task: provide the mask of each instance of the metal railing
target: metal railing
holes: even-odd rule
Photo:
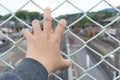
[[[99,80],[90,73],[88,72],[91,71],[95,68],[99,66],[103,63],[104,63],[108,66],[112,68],[113,70],[112,72],[110,71],[114,76],[112,80],[116,80],[120,79],[120,66],[118,65],[114,65],[107,60],[105,59],[107,58],[111,55],[114,54],[114,55],[119,53],[120,47],[120,46],[115,47],[114,50],[113,50],[108,53],[104,55],[103,55],[98,51],[89,45],[90,42],[94,40],[102,34],[104,33],[106,34],[117,43],[120,44],[120,40],[110,34],[107,30],[109,27],[120,19],[120,16],[119,16],[110,22],[105,25],[104,26],[99,23],[90,17],[88,14],[91,10],[95,8],[103,2],[105,3],[118,12],[120,12],[120,10],[111,4],[106,0],[101,0],[90,8],[88,11],[84,12],[81,8],[77,6],[69,0],[63,0],[63,2],[62,2],[53,9],[52,8],[52,13],[53,13],[63,5],[66,3],[67,3],[73,7],[74,8],[81,13],[82,13],[82,16],[79,17],[74,21],[68,25],[67,26],[65,31],[64,34],[65,36],[68,33],[72,36],[78,40],[82,43],[81,47],[77,48],[76,50],[71,52],[70,50],[71,48],[69,47],[73,45],[68,43],[69,41],[67,37],[67,42],[65,46],[67,45],[67,51],[69,52],[65,53],[64,51],[61,51],[61,54],[65,56],[65,57],[70,59],[72,65],[73,65],[68,71],[69,75],[68,76],[70,79],[70,80],[82,80],[83,78],[87,76],[90,77],[90,80]],[[22,56],[17,59],[19,59],[24,57],[26,50],[26,45],[23,45],[25,42],[24,36],[21,35],[20,37],[16,39],[16,37],[12,37],[11,38],[12,32],[11,35],[7,34],[5,34],[2,32],[0,32],[0,35],[4,37],[9,43],[7,50],[0,52],[0,66],[7,66],[12,69],[14,69],[14,65],[12,64],[16,63],[13,61],[12,63],[12,59],[8,59],[8,58],[15,57],[11,55],[16,54],[17,54],[17,56]],[[85,17],[94,24],[98,26],[99,26],[100,30],[97,34],[87,40],[85,40],[83,39],[72,31],[71,28],[73,26],[84,18],[86,18]],[[89,66],[90,64],[88,60],[87,63],[87,64],[89,67],[85,68],[78,64],[75,60],[76,59],[70,58],[73,57],[75,58],[76,53],[77,54],[84,49],[85,48],[86,48],[93,52],[95,56],[92,57],[95,57],[96,55],[100,57],[98,62],[92,66]],[[23,24],[27,27],[31,29],[33,28],[26,22],[16,16],[15,13],[21,10],[28,4],[31,3],[42,11],[43,11],[43,7],[42,9],[41,4],[38,5],[35,0],[27,0],[21,7],[14,12],[7,8],[7,6],[6,6],[1,3],[0,2],[0,7],[1,7],[10,13],[11,15],[6,19],[0,23],[0,29],[6,26],[3,26],[13,18],[17,20],[19,22]],[[75,74],[76,72],[77,71],[74,71],[76,68],[82,70],[83,72],[83,74],[79,74],[79,72],[77,72],[77,78]],[[63,80],[60,76],[55,73],[50,74],[54,76],[59,80]],[[52,17],[54,21],[58,22],[60,20],[56,19],[58,18]],[[8,32],[10,32],[10,28],[8,28]],[[71,79],[71,77],[70,75],[73,75],[73,78]],[[17,53],[13,53],[16,51],[18,51]],[[78,1],[81,2],[81,0]],[[16,55],[14,56],[16,57]],[[108,70],[110,70],[109,68]],[[87,80],[89,80],[88,78]],[[6,2],[7,4],[7,1]],[[42,23],[42,20],[41,21]],[[72,69],[73,67],[73,70]]]

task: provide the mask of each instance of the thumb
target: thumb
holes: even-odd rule
[[[33,38],[32,39],[32,34],[31,33],[28,29],[24,29],[23,32],[26,39],[29,44]]]
[[[62,68],[66,68],[70,67],[71,63],[70,64],[70,60],[66,59],[63,59],[63,63]]]

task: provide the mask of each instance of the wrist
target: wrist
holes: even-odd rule
[[[48,63],[47,65],[48,61],[42,58],[38,58],[31,56],[26,56],[26,58],[30,58],[38,62],[43,65],[46,70],[47,70],[48,74],[50,74],[53,70],[54,69],[50,66],[53,66],[53,64],[49,65]]]

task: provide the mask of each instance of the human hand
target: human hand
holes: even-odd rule
[[[54,71],[62,68],[66,68],[70,66],[70,62],[69,61],[64,59],[60,53],[60,45],[62,37],[62,35],[64,31],[66,25],[66,21],[64,19],[60,20],[55,30],[55,32],[51,32],[51,12],[49,8],[46,8],[44,11],[44,16],[43,29],[44,27],[43,32],[40,27],[40,22],[37,20],[32,21],[32,23],[34,34],[33,34],[27,29],[24,30],[24,35],[27,41],[27,52],[26,57],[35,59],[36,60],[44,65],[48,72],[49,73],[53,72]]]

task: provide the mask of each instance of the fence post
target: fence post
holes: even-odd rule
[[[120,69],[120,51],[118,51],[115,55],[115,67],[119,69]],[[116,31],[116,37],[119,41],[120,39],[120,28],[117,28]],[[116,73],[116,77],[119,76],[119,72],[117,70]],[[119,45],[120,47],[120,42]],[[116,79],[119,80],[120,80],[120,79]]]
[[[68,69],[68,80],[73,80],[73,74],[72,67],[71,65]],[[66,37],[66,41],[67,53],[69,56],[70,52],[70,43],[68,37],[69,36],[64,36]],[[70,56],[69,59],[71,60]]]

